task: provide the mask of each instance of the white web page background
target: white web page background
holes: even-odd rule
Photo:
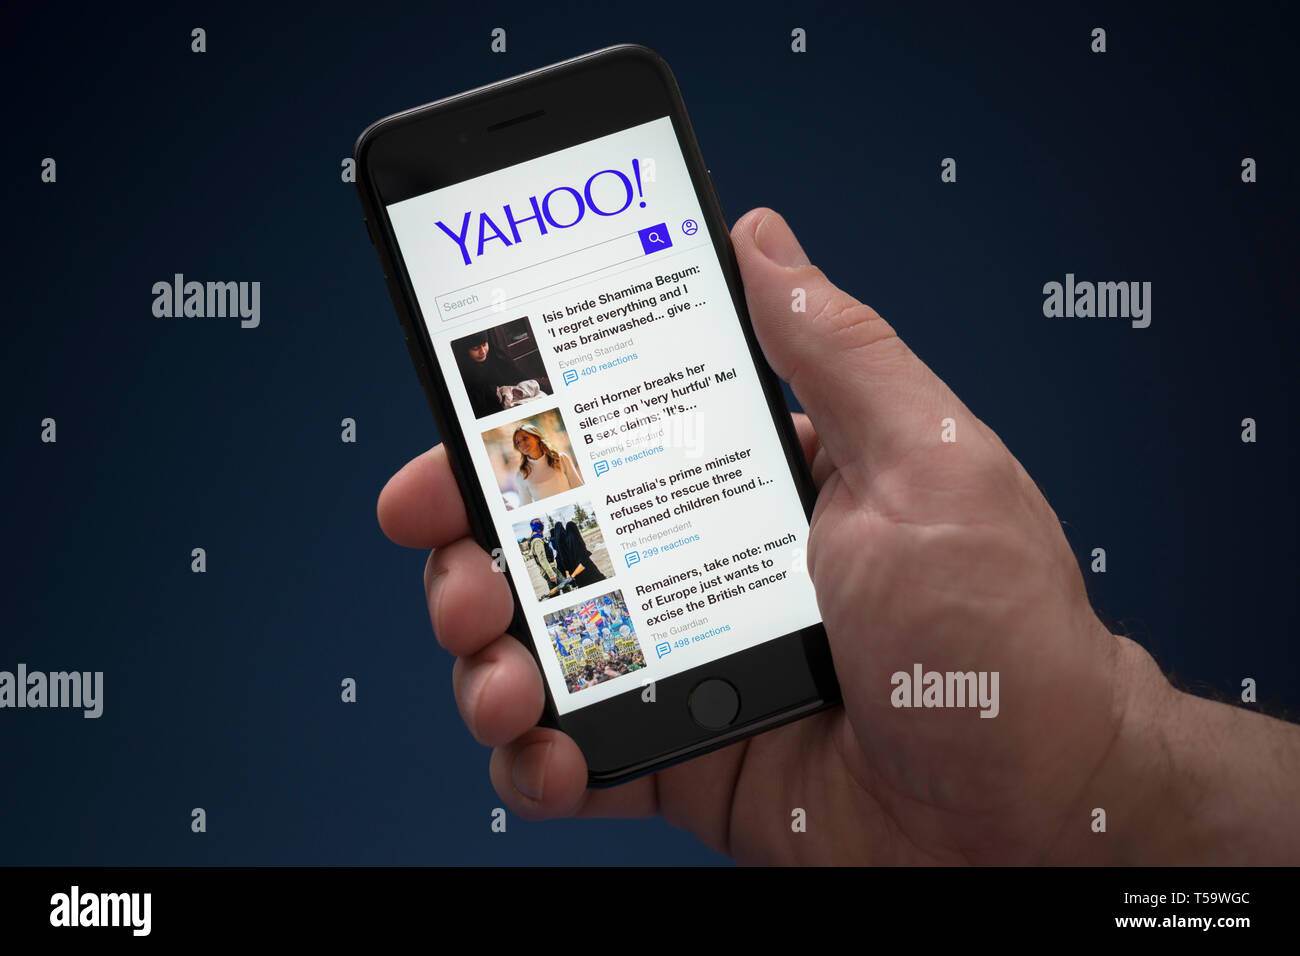
[[[820,619],[804,559],[808,527],[670,122],[666,117],[387,207],[399,244],[521,601],[559,712],[564,713],[816,623]],[[527,316],[553,389],[551,395],[476,420],[451,350],[453,340]],[[626,603],[647,667],[571,693],[543,616],[618,590]],[[539,602],[512,526],[577,502],[590,502],[613,566],[613,575],[601,582]],[[535,502],[508,509],[481,434],[551,409],[560,411],[583,485]],[[633,192],[613,173],[591,180],[592,205],[619,213],[600,217],[589,208],[574,226],[540,231],[530,201],[564,185],[581,192],[594,172],[621,170]],[[556,223],[569,223],[578,211],[573,197],[556,193],[548,207]],[[637,231],[662,223],[669,236],[648,252]],[[510,241],[488,237],[479,253],[480,212]],[[666,502],[615,518],[620,509],[658,493]],[[471,214],[463,248],[436,223],[460,234],[467,210]],[[627,412],[590,428],[579,423],[618,409]],[[632,524],[668,509],[668,518],[636,529]],[[747,450],[735,462],[705,470],[709,462]],[[684,581],[644,593],[637,590],[682,575]],[[632,319],[649,319],[624,333],[605,334]],[[508,203],[518,226],[518,243],[503,212]],[[718,495],[720,499],[676,513],[685,504]],[[670,386],[653,388],[647,384],[680,374]],[[758,569],[728,582],[725,577],[747,566]],[[707,603],[734,586],[745,593]],[[627,495],[650,482],[657,492]],[[642,180],[637,190],[632,160],[638,160]],[[727,564],[706,570],[705,563],[722,558]],[[595,319],[634,304],[624,315]],[[691,596],[664,600],[694,586]],[[701,472],[660,484],[695,468]],[[685,601],[707,602],[688,611]],[[656,416],[630,430],[622,426]],[[664,405],[683,409],[665,416]],[[583,344],[578,335],[600,336]],[[736,558],[749,547],[758,554]]]

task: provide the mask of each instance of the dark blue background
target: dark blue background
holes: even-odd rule
[[[0,864],[715,862],[721,859],[660,821],[511,822],[507,836],[491,834],[487,755],[461,726],[450,693],[451,659],[433,641],[419,584],[425,555],[388,544],[373,517],[376,493],[399,464],[438,440],[341,164],[361,129],[379,116],[618,41],[645,42],[673,65],[730,220],[759,203],[781,210],[829,276],[877,308],[1025,464],[1061,517],[1078,554],[1106,547],[1110,571],[1088,577],[1102,616],[1133,634],[1186,683],[1235,695],[1244,675],[1260,681],[1261,704],[1300,706],[1296,648],[1295,356],[1296,138],[1293,38],[1280,6],[1130,11],[1129,5],[1055,4],[1048,10],[945,6],[629,4],[625,7],[317,3],[290,14],[270,6],[202,6],[153,14],[27,5],[4,22],[6,245],[4,374],[5,614],[0,668],[104,670],[105,716],[85,721],[76,711],[0,711]],[[1153,325],[1141,331],[1118,319],[1044,319],[1041,286],[1069,272],[1082,279],[1152,281]],[[150,286],[179,272],[194,279],[262,281],[262,327],[244,331],[234,319],[155,319]],[[358,678],[359,703],[339,703],[342,677]],[[1109,53],[1088,52],[1092,27],[1108,29]],[[508,54],[489,53],[490,30],[508,29]],[[808,54],[789,52],[791,28],[808,29]],[[1259,183],[1240,182],[1241,157],[1258,159]],[[207,808],[209,833],[191,834],[189,811]],[[940,183],[939,161],[958,159],[958,184]],[[1258,444],[1238,440],[1244,416],[1259,420]],[[358,420],[359,443],[339,442],[343,417]],[[208,53],[189,52],[193,26],[208,30]],[[58,419],[58,444],[39,442],[44,417]],[[189,572],[195,546],[207,548],[208,574]],[[44,156],[58,160],[57,184],[39,181]]]

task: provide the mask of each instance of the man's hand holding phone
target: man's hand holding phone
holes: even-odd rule
[[[663,815],[721,852],[745,862],[876,863],[1195,862],[1224,834],[1170,829],[1193,820],[1185,784],[1196,782],[1200,800],[1214,800],[1211,782],[1247,755],[1189,740],[1188,721],[1225,735],[1249,720],[1252,738],[1296,749],[1294,727],[1176,692],[1141,647],[1106,630],[1091,609],[1077,561],[1050,506],[1012,454],[917,357],[875,312],[835,287],[811,264],[781,216],[759,208],[739,220],[732,233],[754,324],[765,355],[809,413],[795,422],[819,490],[807,559],[844,696],[844,705],[607,791],[588,790],[583,753],[560,731],[535,726],[543,708],[542,678],[524,645],[503,633],[511,618],[511,594],[486,553],[470,537],[465,510],[441,445],[412,461],[391,479],[378,500],[381,526],[397,544],[432,548],[424,579],[434,633],[457,659],[452,680],[460,711],[475,739],[493,748],[490,778],[508,808],[523,817]],[[918,666],[943,672],[998,669],[1001,701],[994,720],[969,709],[896,707],[892,675]],[[1295,839],[1236,833],[1238,851],[1256,861],[1295,859]],[[1286,813],[1280,795],[1261,792],[1255,798],[1259,814]],[[1108,840],[1091,825],[1098,807],[1126,837]],[[793,288],[806,290],[807,312],[790,310]],[[794,811],[805,811],[806,833],[791,827]]]

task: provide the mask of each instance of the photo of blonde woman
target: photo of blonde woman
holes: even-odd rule
[[[482,434],[506,508],[511,509],[582,486],[583,480],[573,454],[572,447],[558,409],[553,409]]]

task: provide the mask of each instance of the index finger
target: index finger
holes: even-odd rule
[[[471,534],[465,506],[448,461],[444,446],[439,444],[408,462],[387,483],[380,494],[377,505],[377,516],[382,530],[394,543],[410,547],[431,548],[439,547]]]

